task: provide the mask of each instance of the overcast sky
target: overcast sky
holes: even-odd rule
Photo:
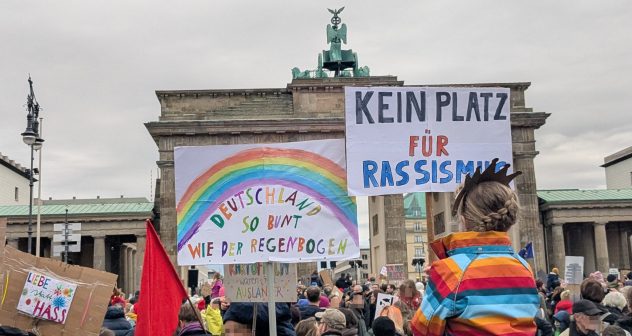
[[[28,90],[27,77],[31,73],[44,118],[43,193],[44,198],[142,196],[150,198],[151,187],[150,172],[156,177],[157,148],[142,123],[157,120],[160,110],[154,91],[166,89],[216,89],[284,87],[291,81],[291,67],[315,68],[318,53],[326,48],[325,27],[331,17],[326,8],[347,6],[341,16],[348,28],[348,47],[358,52],[361,65],[369,65],[372,75],[395,75],[407,84],[481,83],[486,82],[532,82],[527,94],[527,106],[552,115],[536,134],[539,155],[535,161],[538,188],[605,188],[603,157],[632,145],[632,8],[629,1],[421,1],[170,1],[15,1],[0,1],[0,114],[0,152],[27,166],[28,150],[20,138],[26,123],[25,101]]]

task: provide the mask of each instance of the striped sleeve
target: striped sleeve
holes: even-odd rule
[[[440,260],[433,263],[429,273],[429,277],[423,301],[411,322],[411,328],[415,336],[443,336],[446,324],[446,319],[456,315],[455,304],[455,294],[464,270],[469,263],[470,259],[465,256],[457,256],[451,258]]]

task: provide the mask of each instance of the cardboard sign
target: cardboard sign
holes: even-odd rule
[[[473,173],[478,166],[488,166],[493,158],[499,158],[500,163],[512,163],[512,146],[510,120],[510,90],[506,88],[402,87],[356,87],[346,86],[345,91],[345,105],[348,191],[351,196],[365,196],[419,192],[453,192],[469,173]]]
[[[389,280],[394,281],[402,281],[406,279],[405,268],[404,270],[404,265],[400,264],[394,264],[390,265],[386,265],[387,271],[387,276]]]
[[[354,198],[348,196],[346,188],[345,155],[344,139],[287,143],[189,147],[178,147],[174,149],[177,223],[177,260],[179,265],[229,264],[275,261],[294,262],[359,258],[359,242],[356,203]]]
[[[34,318],[18,309],[29,274],[40,274],[67,283],[75,284],[76,287],[63,324],[53,321],[54,315],[54,305],[50,311],[51,320],[41,319],[37,325],[41,335],[53,336],[80,335],[98,336],[100,331],[112,291],[116,283],[117,275],[85,267],[64,264],[60,261],[46,258],[36,257],[30,254],[19,251],[9,246],[4,247],[4,258],[6,293],[3,304],[0,308],[0,324],[27,330],[33,327]],[[48,314],[42,313],[46,319]]]
[[[334,287],[334,283],[331,277],[330,271],[328,269],[324,269],[319,272],[319,275],[321,278],[324,286]]]
[[[59,323],[64,324],[73,301],[77,286],[76,284],[64,281],[36,272],[29,272],[17,307],[18,310],[36,318],[49,320]]]
[[[381,312],[384,308],[393,304],[394,302],[394,296],[392,295],[387,294],[383,293],[379,293],[377,297],[376,305],[375,318],[379,317]]]
[[[223,283],[225,291],[225,296],[232,302],[268,302],[267,267],[268,263],[255,263],[253,264],[233,264],[224,266],[224,279]],[[275,302],[296,302],[297,264],[274,263],[275,272],[274,285],[274,298]]]
[[[584,278],[583,274],[584,262],[584,256],[565,256],[565,269],[564,278],[568,284],[581,284]]]
[[[383,266],[380,271],[380,275],[384,276],[385,278],[388,274],[388,270],[387,266]]]

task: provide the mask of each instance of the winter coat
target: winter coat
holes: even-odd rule
[[[342,331],[337,330],[333,329],[330,329],[321,334],[321,336],[343,336]]]
[[[595,331],[591,331],[587,334],[585,335],[579,332],[575,324],[575,321],[571,321],[569,328],[564,331],[559,335],[562,336],[583,336],[581,335],[588,336],[598,336],[598,335]]]
[[[312,274],[310,278],[310,284],[311,286],[315,286],[322,287],[322,285],[323,285],[319,275],[317,274]]]
[[[537,331],[536,335],[539,336],[553,336],[554,332],[553,331],[553,327],[545,318],[541,318],[536,316],[535,321],[537,327]]]
[[[453,335],[491,335],[508,334],[515,336],[533,336],[536,332],[534,318],[540,306],[540,301],[533,274],[527,262],[513,251],[512,245],[507,232],[460,232],[451,234],[430,244],[440,260],[432,262],[423,302],[411,322],[414,335],[434,336]]]
[[[223,322],[220,310],[219,308],[212,308],[212,305],[209,305],[205,310],[201,311],[202,317],[206,325],[207,330],[209,331],[211,335],[216,336],[220,336],[223,332]]]
[[[301,318],[302,321],[311,317],[315,317],[315,314],[323,311],[323,309],[319,307],[310,304],[306,306],[300,306],[298,307],[300,312]]]
[[[569,300],[563,300],[559,302],[558,302],[555,307],[555,312],[553,313],[557,314],[560,310],[564,310],[568,312],[570,314],[572,314],[572,302]]]
[[[231,321],[252,326],[253,314],[253,303],[232,303],[229,308],[223,316],[224,322]],[[278,303],[275,305],[276,311],[277,336],[296,336],[295,330],[291,322],[291,314],[289,306],[284,303]],[[269,334],[269,323],[267,303],[257,303],[257,321],[256,336],[263,336]]]
[[[215,298],[220,296],[220,289],[222,288],[223,284],[222,280],[221,279],[217,279],[213,284],[211,291],[211,298]]]
[[[349,287],[349,285],[345,278],[339,278],[335,283],[336,287],[342,289],[343,291]]]
[[[103,322],[103,327],[112,330],[116,336],[125,336],[129,330],[133,330],[131,324],[126,320],[124,312],[122,308],[116,306],[112,306],[107,309],[104,321]]]
[[[548,291],[553,291],[556,287],[560,286],[560,282],[559,277],[560,276],[555,273],[552,272],[548,274],[547,278],[547,282],[546,287]]]
[[[210,334],[204,330],[202,326],[197,322],[193,322],[186,325],[182,328],[178,334],[178,336],[209,336]]]

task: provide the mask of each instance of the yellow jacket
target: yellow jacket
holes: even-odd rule
[[[221,314],[219,308],[212,308],[212,305],[208,305],[206,309],[201,312],[204,321],[206,325],[207,330],[214,336],[219,336],[223,334],[223,322]]]

